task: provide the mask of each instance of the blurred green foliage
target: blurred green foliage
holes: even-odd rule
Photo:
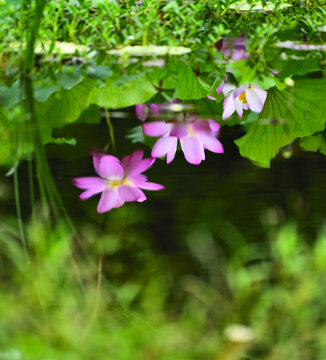
[[[159,252],[151,246],[151,234],[139,228],[139,214],[127,215],[124,208],[111,215],[100,231],[90,223],[83,223],[74,237],[60,222],[54,230],[39,218],[31,221],[27,228],[28,248],[28,261],[24,256],[14,220],[2,218],[0,229],[1,248],[0,353],[4,359],[167,359],[285,359],[296,358],[301,360],[324,359],[326,354],[325,332],[326,322],[325,302],[326,250],[326,230],[321,228],[312,246],[308,246],[303,236],[298,233],[295,223],[290,222],[280,225],[269,225],[266,237],[258,242],[250,242],[240,237],[236,228],[229,228],[228,236],[234,239],[237,250],[226,256],[207,227],[198,224],[188,229],[184,244],[187,255],[196,265],[197,273],[184,269],[184,263],[178,263],[176,255]],[[272,208],[264,216],[264,221],[272,224],[278,216]]]

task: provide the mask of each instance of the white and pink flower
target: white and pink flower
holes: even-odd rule
[[[222,119],[224,120],[231,116],[235,110],[241,119],[243,113],[243,109],[247,110],[251,110],[254,112],[259,113],[262,111],[267,95],[267,91],[263,90],[260,86],[255,84],[245,85],[238,87],[231,84],[224,84],[223,89],[223,93],[225,96],[223,103],[223,110]]]
[[[145,121],[147,118],[149,114],[157,114],[162,113],[165,109],[166,108],[171,105],[177,103],[177,99],[173,99],[173,101],[171,102],[156,103],[152,103],[147,105],[145,104],[141,104],[135,105],[135,110],[137,118],[141,121]]]
[[[142,125],[143,130],[146,135],[154,137],[160,137],[153,147],[151,155],[155,158],[160,158],[166,155],[167,164],[173,161],[176,153],[178,140],[179,139],[181,146],[181,148],[187,161],[192,164],[198,164],[203,160],[205,160],[205,154],[204,150],[206,149],[215,153],[223,153],[223,146],[217,138],[219,132],[220,126],[216,121],[209,119],[203,119],[198,117],[198,115],[189,115],[181,121],[166,122],[161,121],[146,123]]]

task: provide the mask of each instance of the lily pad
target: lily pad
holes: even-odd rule
[[[191,52],[191,49],[189,48],[178,46],[162,46],[150,45],[148,46],[127,46],[120,49],[109,50],[108,53],[111,54],[120,56],[124,55],[139,56],[172,55],[181,55],[186,54]]]
[[[230,5],[230,9],[233,9],[240,12],[257,11],[272,11],[278,9],[282,9],[286,8],[291,7],[291,4],[287,3],[276,5],[270,2],[265,5],[261,2],[257,2],[253,5],[248,4],[246,1],[239,1]]]
[[[68,55],[72,55],[78,53],[84,52],[88,52],[90,49],[88,46],[76,44],[71,42],[56,42],[51,53],[58,53]],[[35,53],[38,54],[48,53],[53,44],[49,41],[42,41],[42,43],[37,43],[35,47]],[[18,51],[21,47],[21,43],[16,42],[12,42],[10,45],[10,49],[8,50],[14,51]]]
[[[295,50],[305,51],[322,50],[326,50],[326,44],[311,44],[298,42],[288,40],[290,41],[278,42],[274,45],[277,47],[278,47],[290,49]]]
[[[326,84],[326,79],[306,79],[297,81],[294,88],[281,91],[274,89],[270,89],[263,109],[259,116],[258,120],[252,124],[247,134],[236,141],[241,155],[250,159],[259,165],[265,167],[270,167],[270,161],[277,154],[281,147],[289,144],[298,137],[302,137],[309,136],[324,129],[326,118],[326,104],[324,100],[324,91]]]
[[[143,103],[147,101],[155,95],[157,91],[145,72],[136,76],[130,77],[129,79],[126,77],[122,78],[116,82],[108,81],[104,87],[94,88],[91,94],[90,102],[102,107],[113,109],[121,108]]]

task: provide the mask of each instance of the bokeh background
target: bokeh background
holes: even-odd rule
[[[31,217],[28,188],[27,166],[23,163],[20,172],[20,187],[23,219],[27,224],[27,250],[25,255],[18,233],[11,179],[2,176],[1,187],[0,258],[1,262],[0,329],[0,359],[257,359],[322,359],[326,358],[325,325],[326,234],[325,221],[326,208],[325,197],[326,161],[321,154],[303,151],[294,143],[274,160],[270,169],[259,168],[239,155],[233,140],[243,134],[240,127],[223,127],[220,136],[225,149],[224,156],[206,152],[207,158],[199,167],[188,164],[180,151],[175,161],[168,166],[159,159],[148,172],[150,179],[166,186],[164,191],[150,193],[146,202],[129,204],[105,214],[96,214],[97,197],[81,202],[78,198],[79,190],[72,186],[72,177],[92,175],[94,171],[89,151],[105,147],[108,141],[107,126],[104,120],[96,125],[83,124],[58,130],[58,135],[68,137],[72,134],[78,139],[76,147],[65,145],[48,145],[46,149],[52,173],[77,232],[73,236],[62,220],[54,229],[45,220],[48,215],[40,203]],[[127,119],[111,117],[117,138],[124,139],[125,131],[138,123],[130,107]],[[117,142],[117,156],[124,156],[139,147],[126,139]]]

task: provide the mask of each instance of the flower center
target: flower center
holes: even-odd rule
[[[192,125],[187,125],[188,135],[193,136],[197,135],[196,134],[192,127],[190,126]]]
[[[115,188],[122,185],[132,185],[132,182],[126,178],[122,178],[124,179],[106,179],[106,187],[109,188]]]
[[[246,96],[245,92],[242,92],[238,97],[240,101],[244,102],[248,101],[246,99]]]

